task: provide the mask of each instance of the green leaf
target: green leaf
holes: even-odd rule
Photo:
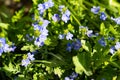
[[[120,3],[115,0],[109,0],[110,7],[111,6],[120,7]]]
[[[84,72],[87,76],[91,76],[92,75],[92,71],[90,69],[90,59],[89,54],[85,53],[82,53],[78,55],[73,57],[73,62],[75,66],[75,71],[80,74],[82,74]]]
[[[18,41],[22,41],[21,40],[23,37],[23,35],[19,34],[17,35]]]
[[[74,26],[70,24],[67,25],[69,26],[67,26],[69,31],[73,31],[74,30]]]
[[[51,67],[47,66],[46,67],[46,72],[47,70],[48,74],[50,74],[54,71],[53,70]]]
[[[48,47],[51,43],[51,39],[49,38],[48,37],[46,41],[45,39],[45,43]]]
[[[35,73],[33,76],[33,80],[37,80],[37,75],[39,74]]]
[[[28,50],[33,51],[34,50],[34,46],[32,44],[30,45],[28,44],[24,46],[21,48],[21,50],[30,51]]]
[[[38,4],[38,0],[32,0],[33,4],[37,5]]]
[[[120,69],[120,65],[115,62],[110,61],[110,63],[111,65]]]
[[[59,76],[59,79],[61,77],[64,71],[58,67],[54,68],[54,73]]]
[[[17,12],[15,12],[15,14],[12,18],[12,22],[16,22],[22,18],[24,10],[24,8],[22,9]]]
[[[0,27],[4,29],[8,29],[9,24],[5,23],[0,23]]]
[[[2,69],[7,75],[7,76],[11,77],[11,75],[16,73],[18,71],[19,72],[17,68],[10,62],[8,66],[6,64]]]
[[[82,74],[84,70],[84,67],[81,65],[77,56],[74,56],[73,58],[73,62],[75,66],[75,71],[80,74]]]
[[[105,35],[105,27],[104,23],[101,23],[100,26],[100,34]]]
[[[118,34],[117,32],[112,25],[110,25],[109,30],[111,33],[115,35]]]
[[[13,67],[12,63],[10,61],[9,66],[5,65],[4,68],[6,70],[10,72],[15,71],[15,69]]]
[[[25,76],[21,74],[17,76],[19,77],[16,78],[16,80],[24,80]],[[28,80],[27,78],[26,80]]]
[[[89,52],[91,52],[92,51],[90,43],[85,41],[86,40],[81,40],[82,45],[83,49],[84,49]]]

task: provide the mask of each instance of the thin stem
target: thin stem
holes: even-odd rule
[[[42,60],[36,60],[32,61],[35,62],[46,63],[51,64],[53,62]]]

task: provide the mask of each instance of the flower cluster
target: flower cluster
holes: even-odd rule
[[[69,22],[67,21],[70,20],[70,12],[67,8],[66,10],[64,5],[60,5],[59,8],[59,10],[62,14],[61,20],[65,22],[65,23]],[[58,14],[54,14],[52,17],[52,18],[54,21],[55,22],[59,21],[60,20],[60,16]]]
[[[112,55],[115,51],[120,49],[120,42],[116,42],[115,46],[113,46],[110,48],[110,52]],[[91,8],[91,12],[95,13],[93,14],[98,14],[100,10],[100,9],[99,5],[98,7],[93,6],[95,7]],[[107,45],[105,41],[104,37],[103,37],[99,40],[98,41],[100,45],[105,47]],[[120,24],[120,17],[116,18],[111,17],[111,21],[112,19],[116,24]],[[103,12],[101,12],[100,17],[101,20],[106,20],[107,17],[105,13]],[[108,40],[114,40],[114,38],[113,37],[109,37]],[[93,31],[89,32],[92,33],[92,32]]]
[[[99,41],[98,39],[99,44],[104,47],[107,45],[103,36]]]
[[[64,39],[65,35],[66,36],[67,41],[68,40],[72,40],[73,36],[73,34],[69,32],[66,34],[67,35],[63,34],[59,34],[59,39]]]
[[[73,79],[77,78],[78,74],[74,72],[68,77],[64,77],[66,78],[63,80],[75,80]]]
[[[67,49],[66,50],[70,52],[71,52],[72,49],[77,50],[79,50],[81,46],[82,45],[80,40],[78,39],[76,39],[75,42],[69,43],[67,45]]]
[[[33,26],[35,31],[39,31],[39,35],[40,36],[36,37],[35,38],[34,44],[38,46],[38,47],[43,46],[46,39],[47,39],[48,33],[47,27],[50,22],[51,21],[45,20],[40,16],[39,15],[39,20],[35,23],[31,25]],[[54,2],[53,4],[52,0],[48,0],[48,1],[42,4],[38,4],[38,9],[40,12],[40,14],[43,14],[46,9],[50,9],[49,8],[54,6]],[[54,15],[56,16],[52,18],[54,18],[58,16]],[[57,20],[56,19],[56,21],[57,21]]]
[[[113,54],[114,54],[114,52],[120,49],[120,42],[116,42],[115,46],[112,46],[110,49],[110,53]],[[91,12],[95,13],[93,14],[98,14],[100,10],[100,7],[95,7],[95,5],[92,9],[91,7]],[[100,45],[105,47],[107,45],[103,36],[100,40],[97,41],[101,44]],[[120,23],[120,17],[116,18],[111,17],[111,21],[112,20],[117,24],[119,25]],[[101,12],[100,17],[101,20],[106,20],[107,17],[105,13],[103,12]],[[108,40],[114,40],[113,36],[111,39],[109,36]],[[92,33],[92,31],[89,32]]]
[[[40,14],[43,14],[45,10],[49,8],[54,6],[54,2],[53,4],[52,0],[47,0],[49,1],[42,4],[38,4],[38,9],[40,12]]]
[[[0,38],[0,56],[1,56],[3,52],[9,52],[14,51],[16,47],[13,45],[11,46],[7,44],[5,39],[4,38]]]
[[[98,7],[93,6],[93,8],[91,8],[91,12],[95,13],[93,14],[98,14],[100,10],[100,9],[99,5]],[[103,12],[101,12],[100,15],[100,19],[102,20],[106,20],[107,17],[105,13]],[[111,17],[111,21],[112,20],[116,22],[116,24],[120,24],[120,17],[116,18]]]
[[[47,20],[43,20],[42,18],[41,22],[42,20],[42,25],[36,24],[38,23],[33,24],[35,32],[36,30],[40,32],[40,35],[39,36],[35,38],[34,44],[38,46],[39,48],[39,46],[43,46],[46,39],[47,39],[48,31],[46,27],[47,27],[50,22]]]
[[[62,19],[66,24],[70,18],[70,11],[68,9],[64,11],[64,7],[66,6],[62,5],[60,6],[59,7],[59,11],[63,12],[62,13]]]
[[[91,8],[91,12],[95,13],[93,14],[98,14],[100,10],[100,7],[98,6],[99,7],[93,6],[93,8]],[[101,12],[100,17],[101,20],[106,20],[107,17],[105,13],[103,12]]]
[[[35,60],[34,55],[29,52],[27,55],[27,58],[22,60],[22,66],[23,66],[27,67],[28,63],[29,65],[31,61]]]

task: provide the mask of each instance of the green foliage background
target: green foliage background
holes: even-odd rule
[[[116,41],[120,41],[120,25],[118,25],[110,19],[111,16],[115,17],[119,17],[120,15],[120,1],[118,0],[53,0],[55,6],[45,11],[43,18],[48,20],[51,22],[47,28],[49,31],[49,35],[43,47],[36,47],[33,42],[29,42],[26,38],[26,34],[30,34],[30,36],[38,36],[39,34],[38,32],[33,29],[32,23],[35,22],[32,18],[32,17],[34,13],[35,19],[39,19],[39,13],[37,9],[39,3],[42,3],[48,0],[32,0],[32,2],[28,11],[26,12],[27,7],[24,5],[18,9],[14,11],[13,15],[12,13],[11,13],[9,8],[4,5],[0,5],[0,37],[4,37],[10,45],[12,41],[17,47],[15,51],[16,52],[7,53],[3,53],[0,57],[0,76],[2,80],[64,80],[65,77],[70,75],[74,71],[79,74],[76,80],[89,80],[93,79],[98,80],[103,80],[103,78],[106,80],[120,80],[120,50],[116,51],[112,56],[109,51],[111,46],[115,45]],[[59,40],[57,36],[61,33],[65,33],[65,34],[69,31],[74,34],[74,39],[77,39],[76,38],[81,40],[82,46],[78,51],[73,50],[70,52],[66,51],[66,45],[68,42],[72,42],[72,41],[64,39],[65,40]],[[55,23],[51,18],[55,12],[59,14],[58,7],[60,5],[65,5],[71,12],[70,21],[66,24],[62,21]],[[32,52],[34,51],[37,50],[37,52],[34,57],[35,57],[35,59],[31,64],[26,67],[21,66],[21,60],[26,57],[28,52]],[[89,26],[87,27],[95,32],[101,34],[97,37],[93,37],[89,38],[84,34],[84,30],[80,30],[78,26]],[[105,12],[107,16],[107,20],[103,21],[99,19],[100,14],[96,15],[91,12],[90,9],[94,6],[100,6],[100,10],[101,12]],[[98,42],[98,40],[102,37],[104,37],[106,42],[107,42],[107,46],[106,47],[102,47]],[[113,42],[108,40],[109,36],[116,38]],[[22,0],[18,0],[18,3],[25,2]]]

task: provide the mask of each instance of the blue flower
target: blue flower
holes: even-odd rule
[[[81,42],[78,38],[76,41],[72,43],[74,50],[79,50],[81,46]]]
[[[27,55],[28,57],[27,58],[32,61],[35,60],[34,55],[29,52]]]
[[[63,80],[75,80],[73,79],[77,78],[78,74],[74,72],[68,77],[64,77],[66,78]]]
[[[47,38],[48,34],[48,30],[46,28],[50,22],[48,20],[44,20],[42,19],[40,20],[44,23],[41,24],[41,26],[36,23],[31,25],[35,26],[34,27],[34,30],[39,30],[40,32],[40,33],[39,37],[36,37],[34,43],[36,45],[39,47],[44,45],[44,43]]]
[[[65,15],[70,16],[70,11],[67,9],[64,14],[67,14]]]
[[[68,16],[65,14],[62,15],[62,19],[66,24],[69,19],[70,19],[69,16]]]
[[[65,79],[63,80],[74,80],[69,78],[70,77],[65,77]]]
[[[38,4],[38,10],[45,10],[45,5],[43,4]]]
[[[16,48],[17,47],[13,45],[10,47],[10,51],[14,52],[14,51]]]
[[[74,72],[70,75],[71,80],[72,79],[74,79],[78,77],[78,74]]]
[[[101,12],[100,19],[102,20],[106,20],[107,17],[105,13],[103,12]]]
[[[87,30],[86,34],[87,34],[88,37],[92,37],[93,35],[93,31],[91,30]]]
[[[44,11],[49,8],[54,6],[54,2],[53,4],[52,0],[47,0],[49,1],[42,4],[38,4],[38,9],[40,12],[40,14],[43,14]]]
[[[72,44],[71,43],[67,43],[67,49],[66,50],[70,52],[71,52],[72,48]]]
[[[116,42],[115,49],[118,50],[120,49],[120,42]]]
[[[43,4],[38,4],[38,10],[40,11],[40,15],[41,13],[42,15],[45,10],[45,5]]]
[[[3,47],[4,51],[5,52],[10,52],[11,51],[8,44],[5,44],[4,49]]]
[[[91,8],[91,12],[95,13],[93,14],[98,14],[98,13],[100,9],[99,5],[98,7],[93,6],[93,8]]]
[[[42,35],[41,35],[35,39],[34,44],[38,46],[39,47],[44,45],[44,41],[48,38],[46,36]]]
[[[75,79],[70,79],[69,77],[65,77],[65,79],[63,80],[73,80]]]
[[[39,30],[40,32],[46,30],[46,28],[50,22],[51,21],[46,20],[42,20],[42,25],[36,24],[38,23],[33,23],[32,25],[34,28],[34,30]]]
[[[59,39],[64,39],[65,35],[63,34],[59,34]]]
[[[65,11],[62,9],[66,7],[64,5],[60,5],[62,6],[59,6],[59,10],[62,14],[62,18],[61,18],[66,24],[69,19],[70,21],[70,12],[67,8]]]
[[[67,41],[68,40],[72,40],[73,34],[72,35],[69,31],[66,36]]]
[[[22,66],[23,66],[27,67],[29,63],[30,65],[30,61],[36,60],[35,59],[34,56],[35,55],[30,53],[30,52],[28,53],[27,54],[27,58],[22,60]]]
[[[0,38],[0,47],[4,47],[5,43],[6,43],[5,38]]]
[[[29,63],[30,65],[30,60],[28,59],[23,59],[22,62],[22,66],[28,67],[27,66]]]
[[[99,36],[99,33],[95,33],[95,36]]]
[[[120,24],[120,17],[116,18],[111,17],[112,20],[116,22],[116,24]]]
[[[51,1],[53,0],[48,0],[49,7],[53,7],[54,6],[54,2]]]
[[[42,20],[43,24],[42,25],[43,28],[46,28],[50,22],[51,21],[46,20]]]
[[[47,9],[51,6],[49,6],[49,2],[45,2],[44,5],[45,5],[45,9]]]
[[[6,43],[5,38],[0,38],[0,57],[4,51],[4,49],[3,49]]]
[[[3,48],[0,48],[0,56],[1,56],[3,52]]]
[[[48,34],[48,30],[46,29],[44,29],[40,31],[41,34],[39,35],[46,36],[46,38]]]
[[[44,45],[44,43],[47,38],[47,36],[43,35],[41,35],[35,39],[34,44],[39,47]]]
[[[13,52],[16,48],[17,47],[13,45],[11,46],[7,45],[9,44],[5,44],[3,48],[4,52],[11,52],[12,51]]]
[[[64,5],[60,5],[59,7],[59,11],[62,12],[63,11],[63,7],[64,8],[66,7]]]
[[[43,28],[40,26],[36,23],[32,24],[32,25],[34,28],[34,30],[41,30]]]
[[[52,18],[54,21],[55,22],[59,21],[60,19],[59,15],[58,14],[54,14],[52,17]]]
[[[99,40],[98,39],[99,44],[104,47],[107,45],[103,37]]]
[[[115,47],[113,45],[110,49],[110,53],[113,54],[115,51]]]
[[[70,20],[70,11],[68,10],[67,9],[63,15],[62,13],[62,19],[65,23],[69,22],[67,21]]]
[[[31,36],[28,34],[26,34],[26,37],[27,41],[33,41],[34,37],[35,36]]]
[[[15,50],[16,48],[17,47],[13,45],[11,46],[7,44],[6,43],[5,38],[0,38],[0,56],[1,56],[3,52],[10,52]]]
[[[116,38],[112,37],[108,37],[108,40],[112,40],[112,41]]]

